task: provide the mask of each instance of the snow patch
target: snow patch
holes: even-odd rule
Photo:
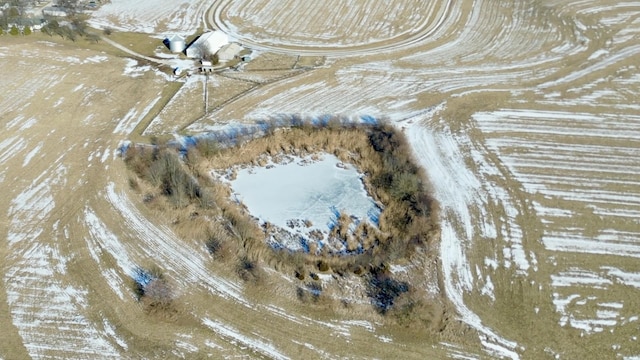
[[[35,147],[26,155],[22,165],[22,167],[26,167],[33,158],[41,150],[43,146],[43,141],[39,142],[37,146]]]
[[[208,327],[221,336],[238,342],[243,345],[247,346],[253,350],[259,353],[275,359],[290,359],[281,353],[271,344],[242,335],[239,331],[228,325],[209,319],[203,319],[203,324]]]
[[[125,350],[127,350],[128,346],[124,340],[116,334],[115,329],[105,318],[103,321],[104,330],[106,334],[116,342],[119,346]]]
[[[444,276],[445,291],[464,322],[478,330],[481,334],[480,340],[486,350],[497,356],[519,359],[519,355],[514,350],[518,344],[505,339],[483,324],[479,316],[470,310],[463,301],[463,293],[473,289],[473,278],[465,254],[466,242],[473,240],[474,228],[469,208],[477,201],[476,196],[481,186],[477,177],[467,168],[459,148],[459,143],[452,135],[435,131],[426,127],[422,124],[416,123],[406,128],[407,138],[423,168],[427,170],[437,199],[441,205],[441,240],[440,251]],[[454,222],[458,223],[462,230],[459,234],[455,229]]]
[[[302,250],[306,241],[311,241],[309,233],[315,230],[321,231],[326,237],[336,223],[340,212],[350,215],[355,223],[365,221],[376,225],[380,214],[380,209],[368,195],[362,183],[362,176],[350,165],[346,165],[333,155],[324,154],[323,158],[314,160],[311,155],[303,158],[293,157],[289,163],[272,163],[264,167],[252,167],[239,170],[236,179],[230,182],[235,198],[245,204],[251,213],[262,221],[271,223],[294,233],[296,237],[280,244],[292,250]],[[292,228],[292,220],[310,221],[310,225]]]
[[[143,75],[148,71],[152,70],[152,67],[149,65],[142,66],[138,66],[138,62],[136,60],[132,59],[127,59],[127,63],[123,71],[123,75],[125,75],[134,78],[139,77]]]
[[[119,133],[126,135],[131,134],[135,128],[143,119],[150,111],[161,98],[160,96],[159,96],[148,104],[142,111],[138,117],[138,111],[134,108],[130,109],[128,113],[121,119],[119,121],[116,127],[113,132],[115,134]]]

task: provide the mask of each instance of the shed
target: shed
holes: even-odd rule
[[[200,71],[204,73],[211,72],[213,71],[213,63],[210,61],[205,60],[201,60],[200,63],[201,63],[200,70]]]
[[[213,31],[204,33],[193,42],[189,46],[186,50],[187,57],[192,58],[205,58],[213,55],[224,46],[229,43],[227,35],[221,31],[215,30]]]
[[[182,37],[178,35],[173,35],[167,39],[169,48],[171,52],[176,53],[178,53],[184,51],[185,47],[185,39]]]
[[[231,43],[222,47],[217,53],[218,61],[221,62],[227,62],[232,60],[236,58],[243,49],[239,44],[235,43]]]

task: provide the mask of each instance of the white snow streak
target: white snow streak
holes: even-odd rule
[[[232,327],[210,319],[203,319],[203,324],[210,328],[219,335],[239,343],[252,349],[252,350],[274,359],[290,359],[278,351],[272,344],[266,343],[260,340],[250,338],[243,335]]]
[[[114,183],[109,183],[106,189],[106,197],[111,204],[122,216],[125,225],[132,232],[131,236],[135,236],[140,247],[139,251],[146,252],[148,257],[157,259],[158,263],[162,265],[167,274],[173,277],[175,281],[185,288],[198,284],[206,288],[213,293],[223,297],[228,297],[246,306],[250,307],[249,303],[244,299],[241,293],[241,287],[234,283],[220,277],[212,276],[206,265],[205,249],[194,249],[178,239],[171,229],[165,226],[160,227],[153,224],[138,211],[133,203],[122,193],[116,192]]]
[[[476,329],[482,334],[481,341],[487,350],[498,356],[503,356],[513,359],[519,359],[519,355],[514,350],[517,344],[505,339],[483,324],[479,316],[469,309],[464,302],[463,293],[473,289],[473,282],[470,268],[464,252],[473,237],[474,230],[469,207],[477,201],[474,197],[480,187],[480,182],[465,166],[457,144],[450,135],[439,133],[434,134],[432,129],[427,128],[420,124],[416,124],[407,128],[406,135],[424,169],[428,169],[429,178],[435,191],[436,198],[440,202],[442,210],[441,219],[441,239],[440,252],[445,281],[445,290],[449,298],[455,306],[462,320]],[[460,228],[465,230],[461,233],[455,230],[454,222],[458,223]]]

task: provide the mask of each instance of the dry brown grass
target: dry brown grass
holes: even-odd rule
[[[132,146],[126,154],[125,161],[138,178],[131,180],[132,188],[141,188],[140,179],[156,188],[156,195],[162,195],[163,201],[156,200],[154,206],[160,211],[173,208],[171,222],[180,235],[198,242],[216,260],[235,265],[238,277],[249,284],[260,285],[266,276],[261,266],[266,266],[293,276],[306,284],[299,286],[299,296],[306,302],[317,303],[322,290],[309,287],[308,281],[318,280],[316,272],[342,275],[350,273],[362,276],[369,274],[369,283],[376,285],[370,294],[373,298],[386,293],[385,284],[398,291],[397,285],[404,289],[392,297],[404,305],[394,313],[399,320],[411,310],[419,308],[419,299],[403,295],[411,286],[385,277],[383,281],[371,281],[371,274],[376,274],[390,262],[410,257],[418,247],[424,249],[434,239],[437,228],[437,203],[429,196],[428,187],[420,170],[414,163],[408,146],[402,135],[389,125],[343,127],[337,120],[322,128],[303,124],[296,127],[275,129],[262,138],[241,141],[231,149],[211,140],[200,140],[194,148],[189,149],[183,161],[180,161],[175,150],[161,144],[154,146]],[[309,253],[273,249],[264,239],[274,227],[268,224],[261,228],[244,207],[230,200],[230,188],[211,179],[207,174],[213,169],[224,170],[247,164],[263,166],[270,157],[277,161],[288,156],[314,156],[319,153],[332,153],[342,161],[353,165],[366,175],[364,183],[370,195],[384,207],[378,228],[362,222],[353,233],[349,230],[352,220],[346,213],[342,213],[330,236],[345,242],[350,251],[349,255],[331,253],[325,246],[319,253],[313,241]],[[365,250],[361,253],[355,252],[360,247]]]

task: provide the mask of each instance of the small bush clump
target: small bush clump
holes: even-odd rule
[[[133,289],[139,301],[142,301],[149,310],[159,309],[161,310],[169,308],[173,300],[173,292],[168,282],[164,277],[162,271],[156,267],[152,267],[148,269],[139,268],[135,270],[133,281]]]
[[[203,207],[208,207],[213,205],[213,201],[209,195],[202,189],[197,180],[186,171],[184,166],[180,160],[177,153],[174,149],[142,146],[132,146],[126,151],[125,162],[131,170],[135,172],[138,176],[146,180],[154,186],[158,187],[162,194],[169,198],[176,207],[183,207],[196,200]]]
[[[390,276],[386,271],[380,268],[376,268],[370,274],[368,280],[368,287],[367,292],[372,301],[374,308],[380,313],[384,315],[393,307],[394,303],[399,296],[409,291],[409,284],[403,281],[399,281],[392,278]]]
[[[224,244],[218,237],[214,236],[210,236],[206,241],[205,245],[209,253],[214,256],[219,256],[220,253],[224,246]]]
[[[306,283],[304,286],[298,286],[296,291],[298,299],[303,302],[308,303],[308,302],[317,303],[321,296],[323,291],[322,286],[319,282],[314,281]]]
[[[247,256],[243,256],[240,260],[237,269],[237,273],[241,279],[247,282],[255,283],[259,283],[262,276],[261,271],[256,261],[250,260]]]

